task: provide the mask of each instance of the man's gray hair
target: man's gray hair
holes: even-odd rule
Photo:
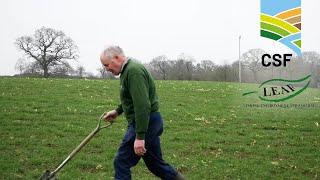
[[[117,55],[122,55],[124,56],[123,50],[118,46],[110,46],[106,48],[103,52],[104,56],[105,56],[109,59],[110,59]]]

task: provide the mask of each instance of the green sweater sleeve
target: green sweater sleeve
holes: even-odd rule
[[[148,83],[146,79],[143,74],[144,73],[140,73],[136,74],[132,74],[129,78],[129,89],[133,102],[134,109],[135,115],[136,129],[137,139],[141,139],[141,140],[145,139],[145,135],[147,131],[149,122],[149,117],[151,109],[148,90]]]
[[[119,104],[117,108],[116,109],[116,110],[119,116],[120,115],[124,112],[123,111],[122,104]]]

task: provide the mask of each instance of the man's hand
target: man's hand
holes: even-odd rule
[[[136,155],[141,156],[142,156],[146,153],[145,144],[145,140],[143,140],[135,139],[134,146],[134,150]]]
[[[104,120],[108,122],[113,122],[116,118],[118,115],[118,114],[116,110],[112,110],[112,111],[107,112],[103,117]]]

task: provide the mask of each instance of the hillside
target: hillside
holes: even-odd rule
[[[248,104],[273,104],[261,102],[256,96],[249,96],[243,97],[241,94],[258,85],[252,84],[245,84],[214,82],[180,81],[156,81],[160,103],[160,110],[165,121],[165,131],[161,138],[164,159],[175,166],[189,179],[267,179],[276,178],[317,179],[320,175],[320,126],[320,90],[309,88],[300,95],[280,104],[313,104],[313,107],[249,107]],[[0,78],[0,133],[1,137],[0,150],[0,179],[36,179],[47,169],[53,170],[95,127],[99,116],[105,111],[113,109],[119,102],[119,82],[115,80],[53,79],[11,78]],[[113,179],[113,158],[120,143],[126,128],[126,121],[122,116],[109,128],[102,131],[71,161],[57,174],[62,179]],[[156,179],[149,173],[142,161],[133,170],[133,179]]]

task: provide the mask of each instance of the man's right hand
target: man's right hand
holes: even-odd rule
[[[118,115],[117,111],[115,110],[114,110],[107,112],[103,117],[103,119],[107,122],[114,122],[114,121]]]

